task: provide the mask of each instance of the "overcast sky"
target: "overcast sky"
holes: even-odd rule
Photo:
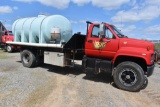
[[[19,18],[30,17],[34,17],[40,14],[51,15],[59,14],[64,16],[70,20],[72,24],[73,32],[74,33],[81,31],[79,32],[85,33],[86,31],[86,25],[85,21],[98,22],[105,22],[116,25],[125,35],[132,38],[145,39],[159,39],[160,41],[160,0],[0,0],[0,21],[5,24],[6,27],[11,30],[11,27],[14,21]]]

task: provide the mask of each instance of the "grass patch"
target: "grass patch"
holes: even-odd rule
[[[155,50],[160,50],[160,43],[156,43],[154,44],[155,46]]]
[[[0,50],[0,55],[3,54],[4,54],[7,53],[2,50]]]
[[[7,54],[6,56],[7,52],[2,51],[4,50],[0,50],[0,59],[6,59],[7,58]]]
[[[5,55],[0,55],[0,59],[7,59],[7,56]]]

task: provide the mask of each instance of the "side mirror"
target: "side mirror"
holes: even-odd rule
[[[102,23],[100,25],[100,38],[104,38],[105,36],[105,25],[106,24]]]

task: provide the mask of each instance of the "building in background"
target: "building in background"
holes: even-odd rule
[[[0,45],[2,41],[2,37],[1,36],[3,35],[5,34],[3,34],[6,29],[4,25],[3,25],[1,21],[0,20]]]

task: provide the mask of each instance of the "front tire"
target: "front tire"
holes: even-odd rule
[[[36,63],[36,59],[35,55],[32,51],[28,50],[23,50],[21,54],[21,60],[22,62],[24,67],[28,67],[29,68],[34,67]]]
[[[113,75],[114,81],[117,87],[124,90],[131,91],[136,92],[134,91],[139,91],[142,87],[145,81],[145,78],[143,69],[137,64],[133,62],[127,61],[125,62],[120,63],[118,66],[117,66]]]

